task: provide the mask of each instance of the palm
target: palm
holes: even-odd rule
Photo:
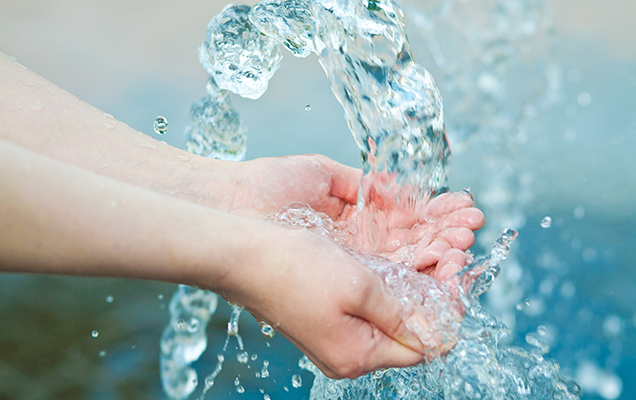
[[[281,158],[259,159],[246,163],[248,168],[245,180],[240,193],[234,201],[233,211],[238,213],[264,215],[274,213],[287,204],[294,201],[306,203],[317,211],[325,213],[336,221],[373,220],[371,231],[377,232],[372,244],[356,242],[356,245],[378,253],[396,262],[408,262],[419,270],[441,280],[454,273],[469,261],[469,257],[463,252],[474,243],[474,231],[482,227],[484,223],[484,216],[474,205],[473,199],[469,192],[447,193],[417,205],[415,212],[397,208],[388,195],[376,193],[371,207],[367,207],[368,215],[358,216],[356,206],[361,171],[337,163],[323,156],[296,156]]]

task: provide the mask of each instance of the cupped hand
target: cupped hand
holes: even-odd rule
[[[243,163],[234,177],[235,185],[228,194],[229,212],[249,216],[262,216],[276,212],[291,202],[300,202],[308,204],[315,210],[326,214],[336,221],[350,221],[357,218],[372,219],[376,237],[372,246],[357,245],[397,262],[408,262],[417,269],[441,281],[457,272],[473,259],[464,252],[474,243],[474,231],[479,229],[486,223],[482,212],[474,206],[474,200],[469,191],[442,194],[429,200],[425,199],[409,208],[396,206],[395,193],[386,189],[387,177],[379,174],[371,178],[376,180],[371,189],[367,206],[368,214],[359,218],[356,206],[362,171],[338,163],[319,154],[276,158],[263,158]]]
[[[440,339],[439,345],[424,346],[414,333],[407,329],[409,320],[416,319],[420,325],[426,326],[433,313],[405,314],[398,299],[390,294],[380,277],[359,263],[345,251],[325,238],[303,229],[290,229],[262,222],[257,234],[249,238],[250,248],[242,253],[240,262],[224,277],[222,288],[214,289],[229,300],[239,304],[283,334],[330,378],[354,378],[379,368],[392,367],[405,367],[423,362],[432,354],[440,354],[446,344]]]

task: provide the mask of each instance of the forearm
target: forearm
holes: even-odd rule
[[[122,183],[64,164],[0,140],[0,268],[6,271],[141,278],[200,285],[223,292],[222,282],[227,273],[241,263],[240,256],[249,252],[254,232],[262,232],[267,222],[242,218]]]
[[[233,176],[238,166],[234,163],[200,157],[161,142],[130,127],[88,104],[20,65],[0,51],[0,138],[61,161],[107,177],[176,197],[225,210],[230,207]]]

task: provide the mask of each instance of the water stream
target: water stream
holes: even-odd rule
[[[272,217],[275,222],[309,229],[345,247],[356,259],[376,272],[409,312],[412,307],[423,306],[430,312],[430,327],[410,327],[423,343],[434,345],[438,337],[458,337],[455,347],[445,356],[411,368],[381,370],[355,380],[335,381],[327,378],[305,358],[299,364],[316,375],[311,392],[311,399],[577,399],[581,392],[575,382],[560,372],[558,364],[543,358],[549,347],[541,329],[525,338],[535,350],[529,351],[502,343],[509,329],[481,306],[478,297],[490,287],[499,273],[499,263],[508,256],[509,244],[517,236],[514,230],[506,230],[496,240],[489,254],[480,258],[450,279],[456,282],[439,282],[416,271],[407,263],[394,263],[375,255],[388,234],[373,218],[383,204],[376,204],[373,193],[389,192],[396,199],[390,213],[413,213],[431,198],[446,191],[450,154],[445,129],[441,96],[430,74],[415,62],[406,36],[402,11],[396,3],[386,0],[288,0],[284,1],[262,1],[252,8],[232,3],[211,20],[198,56],[210,76],[207,97],[193,104],[191,111],[192,122],[186,133],[186,148],[196,154],[239,161],[245,155],[246,131],[229,101],[228,90],[253,100],[261,96],[281,62],[280,44],[298,57],[316,54],[329,80],[335,96],[343,106],[348,123],[361,152],[364,175],[360,186],[355,241],[347,244],[342,238],[348,229],[302,204],[291,204]],[[162,381],[166,392],[172,399],[185,399],[195,390],[198,380],[191,365],[206,347],[205,326],[216,305],[216,294],[180,286],[171,303],[171,321],[162,338]],[[206,378],[204,393],[212,386],[222,367],[223,355],[219,355],[217,368]],[[196,329],[192,331],[177,322],[190,321],[197,317]],[[459,301],[467,312],[461,325],[457,317]],[[461,288],[458,296],[450,296],[452,286]],[[228,334],[240,338],[239,333],[228,328]]]

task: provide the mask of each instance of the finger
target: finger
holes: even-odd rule
[[[451,245],[445,240],[436,240],[427,245],[421,246],[418,245],[415,250],[415,254],[413,264],[418,271],[421,271],[429,267],[436,265],[437,263],[446,252],[451,249]]]
[[[470,256],[458,249],[452,249],[447,252],[444,255],[440,260],[433,274],[433,277],[440,281],[443,281],[449,277],[459,272],[466,265],[470,262]]]
[[[482,212],[478,208],[473,207],[459,209],[453,212],[444,220],[444,225],[448,227],[453,227],[464,226],[469,228],[472,230],[477,230],[481,228],[485,223],[485,218]]]
[[[380,277],[369,271],[367,276],[365,282],[360,282],[357,286],[357,293],[354,293],[354,301],[350,305],[349,314],[359,318],[363,321],[366,321],[389,338],[419,353],[422,353],[422,346],[418,339],[408,330],[404,320],[405,314],[404,307],[401,303],[395,296],[391,295],[388,289]],[[366,336],[369,338],[378,333],[364,328]],[[399,353],[406,357],[407,353]],[[384,345],[389,345],[389,342],[385,342]],[[407,362],[411,362],[410,358]]]
[[[358,195],[358,190],[362,174],[361,170],[347,166],[341,164],[327,158],[328,161],[323,161],[323,162],[331,172],[331,195],[343,200],[349,203],[356,204]]]
[[[459,192],[455,193],[448,193],[438,196],[430,201],[424,209],[424,221],[432,219],[436,219],[444,215],[450,214],[452,212],[464,208],[473,207],[474,202],[471,194],[466,192]]]
[[[443,230],[437,237],[447,241],[451,247],[458,249],[465,250],[473,245],[475,240],[473,231],[466,227],[456,227]]]

